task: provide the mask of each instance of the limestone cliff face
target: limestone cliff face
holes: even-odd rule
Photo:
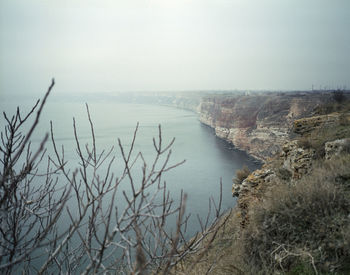
[[[215,129],[216,135],[230,142],[236,147],[249,153],[258,159],[265,160],[280,151],[284,143],[290,139],[290,135],[294,126],[293,124],[294,120],[304,117],[311,116],[316,107],[329,101],[331,95],[318,93],[264,93],[253,95],[220,95],[203,97],[199,106],[200,120],[203,123]]]
[[[321,159],[330,160],[341,155],[350,153],[350,142],[349,133],[340,130],[350,126],[350,113],[332,113],[325,115],[321,115],[295,120],[293,130],[296,133],[302,135],[294,139],[285,143],[282,147],[280,152],[275,157],[264,163],[261,169],[254,171],[240,183],[233,182],[232,191],[233,196],[241,197],[252,192],[258,185],[265,185],[272,181],[280,180],[287,180],[291,183],[295,183],[310,172],[317,161]],[[312,141],[317,133],[319,139],[325,142],[313,146],[319,146],[318,151],[323,148],[324,150],[324,155],[317,155],[317,150],[310,145],[306,146],[302,138],[308,137]],[[326,133],[327,129],[332,132],[331,136]],[[342,138],[334,139],[341,133]],[[319,133],[320,127],[325,131]],[[310,136],[309,133],[314,133],[314,136]]]

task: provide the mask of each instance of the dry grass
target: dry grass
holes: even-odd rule
[[[172,274],[220,274],[284,274],[295,275],[324,274],[350,274],[350,154],[345,154],[330,160],[324,160],[324,146],[325,142],[341,138],[350,137],[350,124],[345,114],[338,125],[330,127],[323,127],[298,138],[299,145],[315,149],[316,155],[310,173],[299,181],[292,184],[290,180],[290,174],[282,168],[281,158],[271,159],[268,164],[276,173],[276,179],[257,186],[246,195],[239,198],[238,206],[232,211],[225,225],[218,232],[214,239],[203,243],[204,253],[191,255],[177,265]],[[320,111],[326,113],[336,110],[344,113],[350,111],[350,101],[326,106]],[[237,172],[233,182],[239,185],[251,173],[246,166]]]
[[[293,274],[349,274],[350,267],[350,221],[348,216],[350,212],[350,155],[343,155],[331,161],[316,161],[312,173],[294,185],[274,182],[264,186],[258,186],[254,192],[259,192],[260,199],[250,203],[249,218],[249,224],[243,229],[241,225],[241,213],[239,208],[234,209],[226,223],[220,230],[203,255],[195,254],[185,259],[174,269],[172,274],[217,274],[221,275],[236,274]]]
[[[346,99],[339,101],[341,102],[334,101],[336,102],[330,102],[317,107],[315,110],[315,113],[319,115],[323,115],[328,114],[335,112],[349,112],[350,110],[350,100],[345,98]]]
[[[242,260],[243,254],[240,253],[244,247],[237,247],[242,244],[236,240],[240,237],[240,216],[239,211],[236,209],[227,214],[227,221],[223,227],[219,230],[217,235],[207,248],[203,255],[197,254],[192,255],[181,262],[172,270],[173,274],[185,275],[190,274],[196,275],[209,274],[227,275],[230,274],[249,274],[248,270],[246,270]],[[209,236],[207,241],[203,245],[203,250],[207,246],[211,237]]]
[[[341,120],[339,125],[334,125],[331,127],[322,127],[302,136],[298,137],[298,145],[304,148],[310,148],[315,149],[316,154],[316,158],[323,158],[325,154],[324,148],[325,142],[332,141],[338,139],[346,138],[350,137],[350,122],[346,119]]]
[[[282,184],[274,188],[269,196],[265,198],[264,202],[252,207],[250,222],[242,240],[245,250],[246,257],[250,259],[250,263],[256,270],[269,275],[277,270],[290,271],[302,265],[312,269],[330,272],[347,268],[345,264],[350,262],[350,240],[349,236],[350,222],[348,216],[350,212],[350,197],[349,186],[350,156],[343,156],[334,161],[319,163],[310,176],[306,177],[293,186]]]
[[[240,184],[244,181],[243,180],[247,178],[251,172],[247,166],[243,166],[243,168],[236,171],[236,176],[237,177],[233,178],[233,182],[236,184]]]
[[[325,142],[331,141],[344,138],[350,137],[350,121],[349,117],[350,107],[350,101],[344,97],[341,101],[333,102],[316,107],[315,113],[319,115],[324,115],[334,113],[339,113],[339,119],[338,123],[330,125],[325,125],[301,136],[297,138],[298,140],[299,146],[306,148],[311,148],[315,149],[316,153],[316,158],[322,158],[324,155],[324,146]]]

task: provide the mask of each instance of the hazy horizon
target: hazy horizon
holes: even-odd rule
[[[350,35],[348,29],[350,25],[350,1],[344,0],[281,1],[277,0],[178,0],[174,1],[158,0],[99,1],[83,0],[72,1],[64,0],[1,0],[0,8],[0,95],[21,94],[43,94],[50,83],[52,76],[56,79],[55,93],[77,93],[158,91],[183,91],[280,90],[306,90],[327,88],[332,89],[350,87]]]

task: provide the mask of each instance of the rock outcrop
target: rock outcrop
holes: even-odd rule
[[[234,183],[232,187],[232,192],[233,196],[240,197],[245,196],[257,188],[265,185],[277,178],[281,181],[286,181],[290,183],[294,183],[298,181],[303,177],[311,172],[316,159],[322,159],[329,160],[340,155],[350,153],[350,142],[349,133],[345,132],[342,134],[348,137],[338,139],[334,139],[341,131],[343,127],[349,127],[350,123],[345,125],[343,120],[348,121],[349,113],[333,113],[331,114],[300,119],[295,121],[293,129],[296,133],[301,133],[299,137],[287,142],[283,145],[279,154],[270,159],[263,165],[261,169],[253,171],[250,175],[240,183]],[[300,138],[310,137],[310,132],[314,136],[320,134],[319,139],[321,140],[325,138],[329,140],[323,142],[318,145],[323,153],[322,155],[318,155],[316,149],[311,146],[305,146],[305,141]],[[332,131],[333,135],[329,136],[327,133],[324,137],[319,131],[320,126],[324,130]]]
[[[312,161],[315,155],[315,150],[311,148],[303,148],[299,146],[297,140],[295,140],[286,143],[282,148],[281,158],[282,160],[282,168],[287,170],[290,174],[293,181],[299,179],[308,172],[312,164]]]
[[[303,129],[292,123],[297,119],[311,116],[316,107],[332,100],[330,94],[315,93],[263,93],[254,95],[220,95],[203,97],[199,109],[201,122],[215,129],[215,132],[217,136],[226,140],[231,143],[237,148],[246,151],[253,156],[261,160],[265,160],[279,152],[285,142],[290,140],[293,128],[296,127],[302,131]],[[304,126],[304,123],[299,124]]]
[[[275,157],[274,161],[265,163],[262,168],[254,171],[245,179],[240,183],[233,183],[232,188],[232,196],[237,197],[248,194],[253,189],[259,186],[269,183],[277,178],[288,180],[292,182],[299,180],[310,171],[315,157],[315,150],[311,148],[304,148],[299,145],[297,139],[284,144],[281,153]]]
[[[340,119],[340,115],[337,113],[331,113],[333,114],[315,116],[306,118],[298,119],[294,121],[293,130],[295,133],[303,135],[315,130],[316,129],[322,127],[327,127],[338,123]]]
[[[331,159],[332,157],[340,155],[342,153],[350,153],[350,138],[346,138],[342,139],[339,139],[325,143],[325,159]]]
[[[274,178],[276,175],[274,171],[268,167],[264,167],[261,169],[256,170],[249,175],[241,184],[238,183],[234,183],[232,187],[232,195],[237,197],[241,194],[249,192],[253,188],[262,183],[267,182]]]

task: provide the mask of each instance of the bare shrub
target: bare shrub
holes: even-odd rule
[[[338,103],[341,103],[346,100],[346,98],[344,94],[344,91],[339,89],[335,91],[334,91],[332,95],[333,99]]]
[[[165,144],[160,125],[157,137],[152,140],[155,153],[154,159],[147,163],[142,153],[134,151],[138,128],[137,124],[129,147],[124,147],[120,138],[117,145],[121,159],[119,166],[115,166],[115,149],[101,150],[97,148],[93,123],[87,106],[87,113],[91,131],[91,142],[86,144],[81,144],[76,123],[73,118],[73,127],[78,160],[73,169],[71,164],[68,168],[64,148],[56,143],[52,121],[50,133],[51,140],[54,150],[54,156],[46,156],[45,144],[50,135],[46,135],[37,151],[32,152],[30,142],[31,135],[38,123],[40,115],[50,91],[54,85],[53,80],[42,102],[38,102],[26,116],[22,117],[20,110],[10,119],[4,114],[7,125],[1,134],[0,215],[0,273],[37,273],[41,274],[54,273],[93,273],[144,274],[150,272],[167,274],[172,267],[189,255],[198,252],[201,243],[210,234],[215,235],[219,227],[215,225],[221,218],[221,194],[217,203],[211,197],[207,216],[204,220],[197,218],[202,231],[189,241],[186,232],[189,216],[185,216],[187,195],[181,192],[177,203],[170,197],[164,175],[184,162],[171,164],[171,149],[175,139]],[[23,134],[23,125],[34,113],[38,109],[30,130]],[[44,161],[47,161],[45,173],[40,172]],[[117,168],[122,171],[115,175]]]
[[[48,138],[48,133],[43,139],[38,149],[34,153],[31,149],[30,137],[38,124],[40,115],[47,99],[54,84],[53,80],[42,102],[38,101],[36,103],[29,113],[23,116],[18,107],[16,114],[10,118],[4,113],[4,117],[6,124],[5,128],[1,135],[0,154],[1,152],[0,193],[0,271],[4,273],[11,273],[13,268],[24,262],[22,269],[28,271],[32,259],[30,256],[39,247],[46,243],[48,244],[47,238],[57,230],[57,222],[68,199],[71,187],[68,185],[60,188],[55,177],[56,168],[52,167],[51,162],[47,160],[46,171],[43,175],[39,171],[39,165],[44,161],[45,151],[45,144]],[[26,133],[21,132],[24,124],[29,121],[32,115],[34,120]],[[42,184],[36,184],[39,179]]]
[[[234,183],[236,184],[240,184],[248,177],[251,172],[247,166],[243,166],[243,168],[236,171],[236,176],[233,180]]]
[[[283,167],[279,167],[276,172],[276,175],[281,179],[287,181],[291,179],[292,177],[292,173],[287,169]]]
[[[313,148],[314,144],[313,146],[312,141],[310,137],[311,136],[307,136],[305,135],[298,138],[298,145],[302,148],[306,149]]]
[[[308,266],[317,273],[317,270],[331,272],[342,269],[350,260],[350,241],[348,231],[350,227],[350,222],[348,216],[350,212],[350,200],[349,193],[337,180],[338,176],[349,170],[349,155],[331,163],[327,162],[322,163],[315,169],[311,175],[304,178],[294,186],[282,184],[273,189],[269,195],[264,201],[252,209],[249,224],[242,241],[245,248],[245,254],[249,259],[250,263],[256,270],[265,268],[267,275],[275,270],[291,271],[302,264]]]
[[[349,112],[350,110],[350,106],[349,93],[344,90],[337,90],[332,93],[332,101],[317,106],[314,110],[315,114],[322,115],[331,114],[329,113],[338,112]]]
[[[340,126],[349,126],[350,124],[350,120],[349,115],[345,113],[341,113],[339,117],[339,122]]]

